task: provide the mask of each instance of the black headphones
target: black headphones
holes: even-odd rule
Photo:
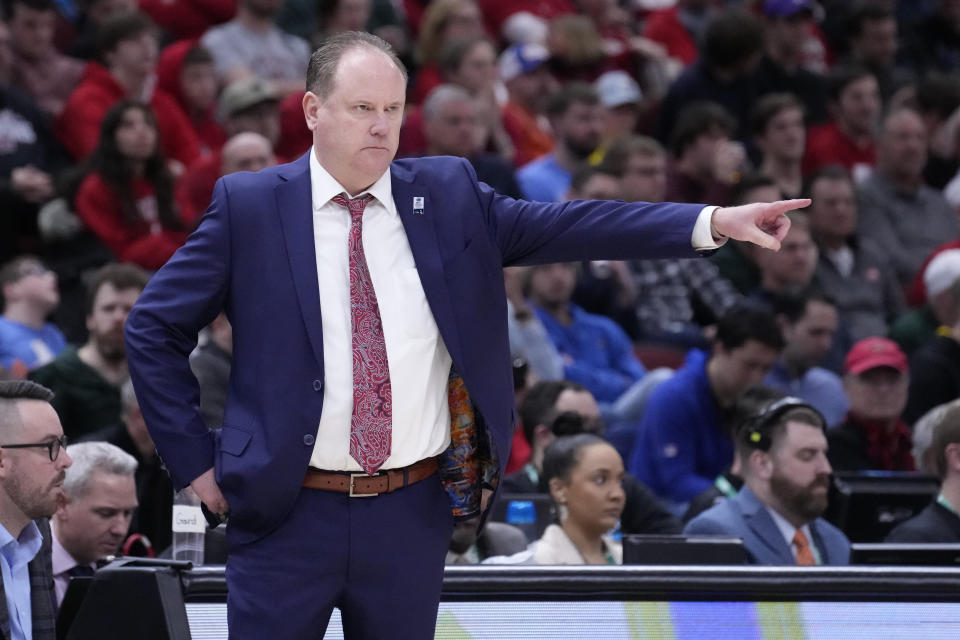
[[[768,404],[749,421],[740,432],[741,439],[749,447],[767,452],[772,444],[770,433],[771,428],[778,423],[785,414],[796,409],[806,409],[812,412],[819,418],[821,428],[825,428],[825,420],[820,412],[811,405],[796,397],[787,396]]]

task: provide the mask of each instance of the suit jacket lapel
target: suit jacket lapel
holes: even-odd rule
[[[438,216],[442,214],[431,201],[429,187],[417,181],[410,171],[395,166],[391,166],[391,183],[394,200],[403,225],[426,297],[441,335],[454,363],[462,362],[460,345],[448,288],[442,264],[436,227]],[[414,209],[414,198],[422,199],[423,208]]]
[[[818,520],[810,523],[810,529],[812,533],[813,543],[820,555],[822,565],[830,565],[833,559],[830,556],[830,551],[822,534],[818,526]]]
[[[764,506],[746,486],[739,493],[739,499],[746,523],[757,536],[761,542],[785,564],[795,564],[795,558],[776,524]]]
[[[288,258],[301,312],[313,351],[318,363],[323,364],[323,343],[317,266],[314,239],[312,201],[309,165],[309,155],[304,155],[289,167],[281,177],[284,181],[279,184],[275,191],[278,216],[286,244]]]
[[[30,578],[32,619],[32,636],[34,640],[54,640],[56,636],[56,630],[55,626],[57,614],[52,568],[52,533],[48,519],[41,519],[36,521],[43,540],[40,552],[28,566]]]

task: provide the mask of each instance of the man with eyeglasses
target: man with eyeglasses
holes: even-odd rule
[[[53,394],[43,386],[27,381],[0,381],[0,569],[2,577],[0,589],[5,607],[0,607],[0,629],[8,629],[10,639],[54,640],[55,636],[55,609],[51,561],[51,536],[48,518],[55,512],[65,476],[65,469],[71,465],[71,458],[65,450],[66,440],[56,413],[50,403]]]
[[[0,267],[0,292],[3,298],[3,314],[0,318],[0,366],[13,378],[25,378],[27,372],[50,362],[66,347],[66,339],[59,329],[47,321],[47,317],[59,304],[60,298],[56,275],[37,258],[22,254]]]

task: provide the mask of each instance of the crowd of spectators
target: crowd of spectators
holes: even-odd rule
[[[936,471],[946,486],[926,520],[951,516],[943,541],[960,541],[957,413],[937,409],[960,395],[960,2],[878,0],[318,0],[86,0],[4,0],[0,34],[0,378],[32,378],[56,392],[52,401],[68,438],[111,442],[135,458],[138,510],[129,532],[146,536],[160,553],[169,542],[170,488],[129,386],[122,337],[125,318],[151,274],[178,249],[203,214],[219,176],[293,160],[311,147],[302,112],[305,68],[313,46],[338,30],[368,30],[388,40],[411,71],[400,156],[455,155],[469,159],[481,179],[509,197],[548,201],[590,198],[727,204],[812,197],[810,208],[790,214],[791,228],[778,253],[731,241],[703,260],[606,261],[516,268],[504,271],[520,418],[505,483],[507,490],[552,495],[571,524],[553,529],[519,561],[619,562],[622,550],[606,532],[678,533],[690,505],[738,496],[748,513],[762,503],[775,510],[784,485],[764,475],[810,427],[826,427],[823,458],[810,474],[817,487],[828,470]],[[210,428],[218,428],[230,366],[231,326],[221,315],[190,360],[202,387],[201,408]],[[762,383],[812,406],[797,422],[771,422],[766,449],[743,447],[741,402]],[[479,533],[458,529],[449,561],[472,562],[516,552],[516,532],[494,528]],[[919,461],[912,425],[950,424],[925,435],[935,464]],[[586,485],[599,470],[615,488],[605,493]],[[792,525],[809,532],[819,513]],[[808,554],[789,538],[795,560]]]

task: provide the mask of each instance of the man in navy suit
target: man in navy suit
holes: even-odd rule
[[[826,456],[827,448],[824,418],[813,407],[795,398],[788,397],[772,403],[738,432],[736,445],[745,483],[739,494],[718,504],[690,520],[683,533],[733,536],[742,538],[751,563],[767,565],[845,565],[849,563],[850,543],[841,531],[820,517],[827,507],[831,468]]]
[[[694,205],[607,202],[529,203],[500,196],[481,183],[466,160],[447,157],[394,161],[403,110],[407,74],[386,43],[368,34],[351,32],[330,37],[311,59],[303,108],[315,144],[310,152],[291,164],[220,179],[206,215],[184,246],[154,277],[126,323],[130,370],[145,419],[177,489],[190,485],[214,513],[229,514],[228,611],[231,638],[320,638],[334,606],[340,609],[347,638],[433,638],[444,563],[454,519],[481,518],[502,476],[515,420],[502,265],[608,258],[694,256],[728,236],[777,248],[789,225],[783,212],[809,203],[797,201],[723,209]],[[198,331],[223,309],[233,326],[233,362],[222,429],[209,431],[198,412],[198,387],[187,362]]]

